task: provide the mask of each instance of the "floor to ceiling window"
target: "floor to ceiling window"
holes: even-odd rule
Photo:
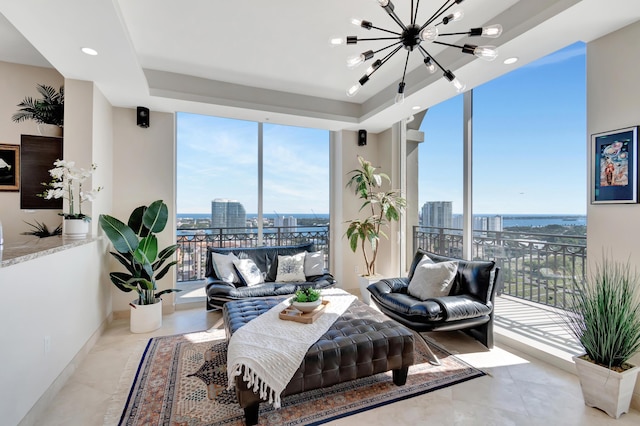
[[[497,304],[497,322],[528,336],[544,336],[545,343],[564,349],[574,344],[549,319],[548,313],[529,316],[526,307],[535,306],[544,309],[563,308],[570,301],[570,295],[585,281],[586,252],[587,156],[588,136],[586,132],[586,45],[576,43],[473,89],[472,218],[473,232],[472,257],[495,260],[501,268],[501,299],[524,304],[516,307]],[[419,149],[420,173],[420,203],[435,207],[425,210],[416,241],[419,246],[449,255],[461,253],[462,237],[460,230],[443,231],[449,219],[453,228],[463,228],[456,218],[461,213],[462,184],[455,176],[462,176],[462,145],[449,135],[456,132],[462,138],[462,102],[454,98],[428,110],[421,127],[426,139]],[[508,317],[511,310],[522,312],[518,319]],[[446,201],[451,201],[451,211],[446,211],[447,205]]]
[[[329,214],[329,131],[261,123],[185,113],[177,113],[177,231],[180,248],[178,256],[178,281],[183,282],[203,279],[204,273],[206,246],[231,247],[245,247],[261,245],[284,245],[311,238],[323,249],[322,242],[328,234]]]

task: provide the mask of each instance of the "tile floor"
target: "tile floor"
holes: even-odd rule
[[[498,345],[490,351],[460,332],[431,334],[435,339],[467,362],[486,371],[489,375],[420,396],[341,419],[329,424],[356,426],[397,425],[559,425],[640,425],[640,412],[634,410],[615,421],[599,410],[587,407],[583,403],[579,384],[575,376],[516,351]],[[202,307],[177,311],[163,318],[163,327],[154,333],[143,335],[130,334],[127,320],[114,320],[52,402],[34,422],[39,426],[87,426],[116,424],[144,346],[149,337],[205,330],[224,336],[221,313],[206,313]]]

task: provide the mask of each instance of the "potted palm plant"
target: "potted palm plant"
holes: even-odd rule
[[[581,385],[585,404],[602,410],[612,417],[618,418],[622,413],[628,412],[639,368],[628,363],[628,359],[640,350],[640,306],[639,293],[640,280],[636,272],[631,272],[630,265],[608,260],[603,257],[583,289],[574,294],[572,305],[566,312],[564,318],[566,326],[573,336],[577,338],[585,350],[586,354],[573,357]]]
[[[31,97],[26,97],[16,106],[21,107],[12,117],[13,122],[21,122],[27,120],[33,120],[37,122],[39,131],[42,135],[57,136],[61,136],[64,122],[64,86],[60,87],[59,91],[49,85],[37,84],[37,90],[42,96],[39,100]]]
[[[353,189],[355,195],[363,202],[359,211],[365,211],[370,215],[363,219],[354,219],[347,222],[348,226],[346,232],[350,247],[354,254],[360,247],[366,266],[366,273],[359,277],[361,296],[365,303],[370,303],[369,293],[366,289],[370,282],[380,278],[376,273],[376,262],[381,238],[388,238],[384,231],[392,221],[398,221],[406,205],[406,201],[399,191],[390,189],[385,191],[383,187],[391,184],[389,176],[383,173],[376,173],[376,168],[368,161],[358,155],[360,167],[349,172],[350,177],[347,183],[347,187]]]
[[[158,292],[156,282],[167,274],[172,266],[176,264],[175,260],[165,264],[173,255],[178,247],[177,243],[159,251],[157,238],[155,234],[164,230],[168,217],[168,207],[162,200],[158,200],[147,206],[140,206],[131,213],[127,224],[109,215],[100,215],[99,224],[113,245],[116,251],[110,253],[126,268],[127,272],[111,272],[110,277],[115,286],[125,292],[137,291],[139,297],[131,303],[131,313],[130,328],[133,333],[141,333],[153,331],[162,325],[162,310],[161,295],[182,290],[176,289],[168,289]]]

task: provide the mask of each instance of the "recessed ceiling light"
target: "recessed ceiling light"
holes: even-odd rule
[[[413,105],[412,110],[418,110],[422,107],[418,105],[414,106]]]
[[[95,50],[91,48],[88,47],[84,47],[80,50],[84,53],[91,56],[95,56],[98,55],[98,52]]]
[[[507,65],[510,65],[515,63],[519,60],[518,59],[517,57],[511,57],[506,59],[505,59],[503,63]]]

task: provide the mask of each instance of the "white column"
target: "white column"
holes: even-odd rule
[[[473,133],[473,90],[464,93],[464,105],[463,120],[464,124],[463,143],[463,253],[462,257],[468,260],[472,259],[473,227],[472,191],[473,187],[472,182],[472,157],[473,145],[472,141]]]
[[[329,233],[330,251],[329,263],[331,271],[337,281],[339,287],[343,287],[344,283],[343,278],[343,254],[342,250],[345,245],[341,233],[342,226],[341,225],[344,221],[342,195],[344,190],[344,180],[342,170],[343,157],[342,150],[342,133],[337,131],[330,131],[330,229]]]
[[[258,220],[258,246],[263,246],[263,123],[259,121],[258,126]]]

